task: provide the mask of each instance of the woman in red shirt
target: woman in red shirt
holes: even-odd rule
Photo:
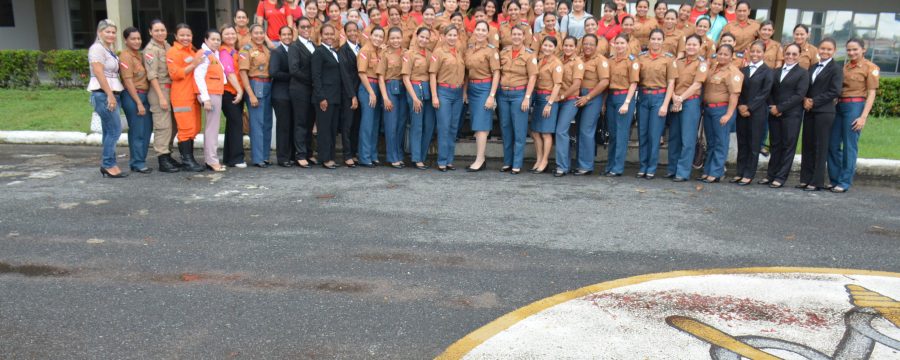
[[[603,16],[598,23],[598,28],[597,35],[600,36],[605,37],[608,41],[612,39],[621,32],[621,28],[619,18],[616,16],[617,6],[614,2],[608,2],[604,4]]]
[[[284,26],[288,25],[289,21],[285,11],[282,0],[263,0],[258,3],[256,14],[256,23],[263,24],[266,22],[267,32],[266,45],[270,48],[274,48],[280,44],[279,37],[279,29]]]

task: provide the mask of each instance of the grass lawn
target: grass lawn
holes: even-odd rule
[[[33,91],[0,89],[0,123],[0,130],[48,130],[89,132],[91,108],[88,92],[83,90],[37,90]],[[860,141],[860,158],[869,158],[900,159],[900,118],[870,118]],[[221,120],[220,134],[224,129],[224,120]]]

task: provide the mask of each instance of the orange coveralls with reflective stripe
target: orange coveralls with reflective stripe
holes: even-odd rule
[[[166,52],[166,59],[168,67],[168,72],[172,81],[171,96],[171,104],[178,129],[177,136],[179,142],[193,140],[201,129],[201,117],[200,106],[197,100],[198,90],[193,78],[193,71],[185,74],[185,69],[197,61],[197,55],[192,46],[184,46],[177,42]]]

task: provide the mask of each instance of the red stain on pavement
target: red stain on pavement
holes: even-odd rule
[[[778,325],[798,326],[808,328],[818,328],[830,326],[827,316],[821,314],[832,312],[827,309],[799,309],[787,307],[779,304],[744,298],[729,296],[715,296],[675,291],[657,291],[653,292],[625,293],[611,293],[595,294],[587,296],[583,299],[602,309],[612,308],[632,311],[637,314],[644,312],[657,312],[662,311],[668,314],[676,313],[681,314],[701,314],[711,316],[715,316],[724,321],[747,321],[766,322]]]
[[[198,281],[203,279],[203,276],[202,276],[198,274],[184,273],[185,274],[181,274],[180,279],[181,277],[181,281],[187,282]]]

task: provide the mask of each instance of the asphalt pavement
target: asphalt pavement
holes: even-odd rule
[[[98,147],[0,145],[0,358],[126,359],[171,358],[432,359],[455,341],[492,320],[536,300],[568,290],[623,277],[676,270],[762,266],[795,266],[900,271],[900,184],[860,179],[849,193],[839,194],[727,184],[674,183],[664,179],[607,178],[498,173],[499,163],[491,161],[484,172],[465,173],[469,159],[456,160],[460,170],[445,173],[413,169],[233,168],[224,173],[133,174],[125,179],[101,179]]]

